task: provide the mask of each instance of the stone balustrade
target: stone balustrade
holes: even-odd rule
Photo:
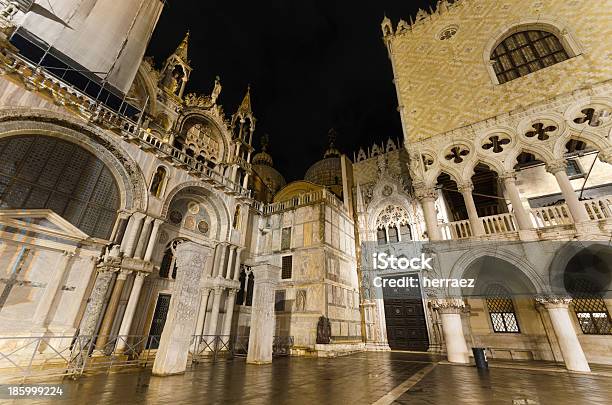
[[[529,211],[529,215],[532,223],[533,229],[543,229],[561,226],[570,226],[575,224],[567,204],[552,205],[554,206],[534,208]],[[479,218],[484,227],[486,236],[516,233],[520,230],[513,213],[506,213]],[[612,196],[602,197],[602,198],[580,201],[584,205],[591,221],[612,220]],[[442,236],[442,240],[458,240],[470,238],[475,235],[473,231],[469,219],[447,223],[438,224]]]

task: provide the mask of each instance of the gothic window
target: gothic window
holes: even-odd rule
[[[292,256],[283,256],[282,259],[282,274],[281,278],[284,279],[291,279],[292,277]]]
[[[520,333],[515,311],[511,297],[508,291],[502,286],[498,284],[494,284],[487,289],[486,296],[486,302],[494,332],[501,333]]]
[[[380,213],[376,223],[377,227],[377,240],[379,245],[390,243],[396,243],[400,241],[408,240],[412,240],[410,233],[408,212],[404,208],[397,206],[389,205]]]
[[[50,209],[64,218],[88,235],[104,239],[109,237],[117,216],[117,211],[120,207],[120,195],[118,186],[111,172],[100,159],[77,145],[60,139],[43,136],[24,136],[0,140],[0,208],[17,209]]]
[[[389,242],[390,243],[395,243],[399,242],[398,231],[398,230],[395,226],[388,228]]]
[[[174,255],[171,249],[169,247],[165,252],[160,266],[159,273],[160,278],[169,278],[171,273],[176,274],[176,265]]]
[[[537,30],[530,30],[515,33],[507,37],[496,47],[491,56],[493,67],[499,82],[501,84],[569,59],[569,55],[558,38],[553,34],[549,32]]]
[[[150,191],[152,195],[156,197],[160,197],[162,193],[164,185],[167,175],[167,171],[165,167],[161,166],[157,168],[156,172],[153,177],[151,184]]]
[[[235,229],[239,229],[240,227],[240,206],[238,205],[235,210],[233,221],[233,228]]]
[[[377,237],[378,245],[383,245],[387,243],[386,234],[385,229],[378,229],[377,232]]]
[[[412,240],[412,235],[411,231],[410,226],[406,225],[401,225],[400,228],[400,232],[401,240],[404,241],[408,241]]]

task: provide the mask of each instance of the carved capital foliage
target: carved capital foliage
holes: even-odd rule
[[[434,200],[438,198],[438,194],[435,188],[428,188],[423,185],[424,184],[418,184],[420,185],[415,184],[414,187],[414,191],[415,197],[419,200],[430,199],[434,199]]]
[[[471,182],[463,182],[465,183],[458,184],[458,191],[461,193],[470,193],[473,191],[474,187],[473,183]]]
[[[457,314],[462,312],[465,307],[465,304],[463,300],[459,298],[451,298],[447,299],[435,299],[431,301],[432,308],[442,313],[455,313]]]
[[[567,161],[564,159],[559,159],[546,163],[546,170],[550,173],[554,175],[555,174],[562,171],[566,171],[567,167]]]
[[[549,309],[554,308],[567,308],[573,299],[569,296],[557,295],[543,295],[535,298],[538,303],[542,304],[545,308]]]

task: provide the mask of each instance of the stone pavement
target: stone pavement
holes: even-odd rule
[[[183,375],[162,378],[152,376],[150,370],[84,377],[75,381],[67,380],[63,383],[67,393],[66,398],[54,402],[41,400],[12,401],[16,404],[136,404],[310,404],[382,404],[531,404],[612,404],[612,378],[608,377],[542,371],[495,368],[483,373],[473,367],[439,364],[440,357],[406,353],[364,353],[333,359],[293,358],[277,358],[272,365],[259,366],[247,365],[243,359],[239,359],[200,364]]]

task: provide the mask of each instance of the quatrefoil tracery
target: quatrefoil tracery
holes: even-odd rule
[[[483,149],[487,150],[491,149],[493,153],[501,153],[504,149],[504,145],[507,145],[511,143],[510,139],[506,137],[500,137],[499,135],[495,135],[488,138],[489,142],[484,143],[482,146]]]
[[[537,137],[538,140],[543,141],[547,140],[551,137],[548,133],[556,131],[558,127],[551,125],[545,126],[543,123],[539,122],[532,125],[533,131],[529,131],[525,133],[525,136],[529,138]]]
[[[464,161],[463,157],[469,155],[470,151],[467,149],[461,146],[455,146],[450,149],[450,153],[445,156],[445,159],[449,161],[453,160],[452,161],[457,164],[461,163]]]
[[[592,127],[596,127],[600,126],[603,122],[601,118],[604,117],[608,117],[611,113],[608,111],[603,109],[599,110],[595,110],[594,108],[588,108],[580,110],[583,116],[574,119],[574,123],[581,124],[589,123],[587,124]]]

